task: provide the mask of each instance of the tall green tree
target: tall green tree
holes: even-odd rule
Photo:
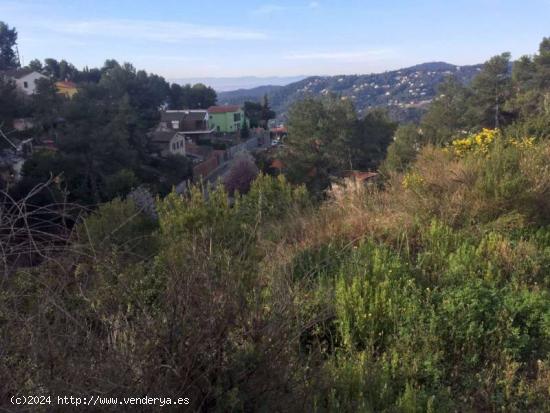
[[[546,92],[550,91],[550,37],[543,39],[539,47],[539,53],[535,56],[533,60],[535,65],[536,71],[536,86],[542,90]]]
[[[267,129],[269,120],[274,119],[276,115],[276,113],[271,109],[269,104],[268,95],[264,94],[262,101],[261,110],[261,126]]]
[[[57,120],[61,115],[63,101],[63,97],[58,94],[55,85],[55,80],[48,78],[46,79],[39,79],[36,84],[36,92],[31,97],[31,102],[35,123],[41,127],[44,131],[49,132],[55,125]]]
[[[371,170],[376,168],[384,159],[389,145],[392,143],[394,134],[398,124],[390,120],[387,114],[384,110],[373,110],[357,121],[356,132],[350,142],[351,161],[350,168],[356,170]]]
[[[424,143],[429,143],[437,145],[448,143],[456,134],[474,127],[476,124],[474,109],[472,103],[472,91],[461,83],[453,76],[447,78],[438,88],[438,95],[431,104],[428,111],[421,120],[421,128],[423,132]]]
[[[474,79],[472,83],[472,88],[474,95],[474,101],[478,109],[477,113],[480,126],[491,128],[498,128],[510,122],[511,118],[511,114],[505,110],[505,105],[512,96],[510,69],[510,53],[502,53],[501,55],[495,56],[485,63],[481,72]]]
[[[38,59],[32,59],[27,66],[31,69],[38,72],[42,72],[43,68],[43,66],[40,60]]]
[[[6,79],[0,76],[0,125],[4,131],[11,127],[13,119],[16,117],[19,105],[19,97],[16,90],[16,85],[12,80]],[[3,146],[3,139],[0,145]]]
[[[193,85],[191,89],[191,100],[189,106],[190,109],[206,109],[216,104],[217,100],[217,95],[214,89],[205,85],[201,83]]]
[[[397,125],[389,119],[385,111],[376,110],[359,119],[352,103],[334,96],[330,96],[322,99],[307,98],[295,104],[291,109],[289,115],[289,133],[282,152],[282,158],[289,180],[298,183],[304,183],[314,192],[319,193],[329,185],[331,176],[337,176],[348,170],[364,170],[377,168],[385,157],[387,148],[391,143]]]
[[[168,98],[168,105],[169,109],[174,110],[180,110],[184,108],[183,91],[182,86],[176,83],[172,83],[170,86]]]
[[[127,97],[130,105],[136,111],[137,117],[136,121],[139,128],[146,130],[151,128],[156,125],[159,119],[159,107],[167,101],[169,93],[169,85],[162,77],[148,73],[142,70],[136,70],[134,66],[128,63],[121,65],[114,61],[107,61],[104,66],[99,84],[105,89],[109,90],[110,98],[119,100]]]
[[[259,127],[262,122],[262,110],[263,106],[260,102],[245,101],[243,106],[245,115],[247,119],[249,119],[250,123],[250,127],[255,128]]]
[[[217,100],[217,95],[215,90],[200,83],[193,85],[187,84],[183,86],[174,83],[170,85],[168,93],[168,105],[171,110],[194,109],[205,109],[216,104]]]
[[[75,80],[77,76],[78,70],[75,66],[65,60],[61,60],[59,63],[59,75],[58,80],[62,80],[63,81],[67,80],[71,81]]]
[[[76,78],[74,79],[76,82],[91,83],[97,83],[100,81],[101,77],[101,70],[98,68],[90,68],[86,66],[80,71],[76,74]]]
[[[399,126],[395,134],[395,138],[388,148],[387,152],[387,156],[383,164],[382,172],[387,173],[394,171],[401,172],[405,171],[408,167],[415,159],[420,149],[424,142],[424,138],[420,132],[418,125],[410,124]]]
[[[544,38],[540,45],[538,53],[533,56],[524,56],[514,63],[512,74],[513,97],[507,104],[506,109],[514,113],[517,118],[517,122],[507,128],[512,135],[550,136],[550,38]]]
[[[43,70],[44,74],[54,79],[59,79],[60,75],[60,70],[59,63],[56,59],[52,58],[46,58],[44,61],[44,66]]]
[[[18,68],[20,64],[16,51],[17,41],[18,34],[15,28],[11,28],[4,22],[0,21],[0,70],[6,70]]]
[[[332,96],[321,99],[307,98],[293,105],[289,112],[289,132],[282,155],[289,179],[296,183],[305,183],[312,192],[319,193],[329,185],[331,176],[345,169],[350,169],[352,148],[348,143],[353,139],[355,133],[356,113],[352,104],[346,101],[342,101]]]

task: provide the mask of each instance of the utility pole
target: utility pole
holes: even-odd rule
[[[19,45],[15,44],[15,51],[17,59],[17,63],[18,67],[22,67],[23,65],[22,59],[21,59],[19,51],[18,46]]]

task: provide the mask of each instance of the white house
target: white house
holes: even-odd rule
[[[152,136],[152,142],[157,148],[161,155],[165,156],[170,154],[175,155],[186,155],[185,140],[185,136],[183,133],[170,131],[156,131]]]
[[[27,95],[31,95],[35,93],[36,89],[36,82],[40,79],[46,79],[47,77],[31,69],[25,68],[23,69],[16,69],[0,72],[0,76],[10,79],[14,80],[16,85],[18,89]]]
[[[161,112],[161,120],[157,128],[151,134],[151,143],[155,146],[155,151],[164,156],[169,154],[178,155],[186,155],[186,141],[191,141],[196,142],[202,139],[210,139],[214,130],[208,128],[209,113],[205,110],[169,110]]]

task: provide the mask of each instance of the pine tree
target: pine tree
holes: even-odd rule
[[[503,110],[504,106],[511,97],[510,55],[510,53],[502,53],[501,55],[495,56],[485,63],[481,72],[473,79],[472,88],[475,96],[474,100],[479,110],[478,115],[481,126],[492,128],[500,128],[507,119],[507,113]]]
[[[274,111],[270,108],[267,94],[265,94],[263,98],[261,112],[261,126],[265,129],[267,129],[269,120],[275,118],[276,115]]]
[[[20,63],[16,52],[17,38],[17,32],[15,28],[11,28],[5,23],[0,21],[0,70],[5,70],[14,69],[20,67]]]

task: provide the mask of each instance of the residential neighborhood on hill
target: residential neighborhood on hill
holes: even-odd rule
[[[394,119],[399,120],[418,120],[437,93],[437,86],[448,76],[455,76],[461,83],[468,84],[481,69],[481,65],[465,66],[460,66],[439,62],[422,64],[398,70],[375,74],[330,76],[314,76],[283,86],[263,86],[251,89],[244,89],[218,93],[218,102],[226,104],[241,104],[247,100],[258,101],[266,94],[280,119],[284,119],[289,107],[295,102],[307,96],[323,96],[333,93],[352,102],[360,113],[364,113],[371,109],[378,107],[387,108]]]

